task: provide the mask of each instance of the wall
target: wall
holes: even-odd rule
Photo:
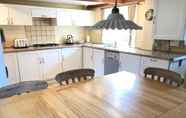
[[[74,36],[74,40],[77,42],[84,42],[86,36],[85,33],[85,29],[81,27],[67,26],[62,26],[60,27],[54,27],[55,31],[55,39],[53,40],[49,40],[52,42],[60,43],[64,42],[64,40],[67,34],[72,34]],[[5,35],[6,41],[4,46],[7,47],[12,47],[13,45],[13,41],[18,38],[25,38],[30,39],[28,40],[32,43],[33,43],[30,38],[27,37],[26,34],[25,30],[25,26],[0,26],[2,28],[3,28]],[[42,42],[43,41],[43,43],[45,43],[47,42],[42,40],[40,42],[41,44]]]

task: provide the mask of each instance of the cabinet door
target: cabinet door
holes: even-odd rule
[[[168,60],[164,60],[153,58],[146,57],[142,57],[141,60],[141,70],[140,68],[141,72],[140,71],[141,75],[144,75],[144,70],[149,67],[155,67],[160,68],[169,69],[169,61]]]
[[[156,10],[154,30],[154,39],[174,40],[183,40],[184,34],[185,16],[185,8],[184,10],[185,4],[185,0],[156,0]]]
[[[56,75],[60,72],[61,68],[60,57],[60,51],[58,50],[47,50],[45,51],[40,51],[39,53],[40,57],[42,60],[42,65],[43,77],[45,80],[54,79]]]
[[[46,18],[56,18],[57,16],[57,9],[53,8],[49,8],[37,7],[32,7],[32,17],[39,17],[43,18],[41,17]]]
[[[71,14],[69,10],[62,9],[58,9],[57,12],[57,25],[60,26],[72,26],[72,18]]]
[[[94,24],[94,20],[93,13],[92,11],[84,10],[74,10],[71,12],[72,16],[72,21],[74,25],[81,26],[92,26]]]
[[[0,6],[0,15],[1,13],[0,21],[0,25],[8,25],[9,21],[8,8],[8,7],[1,5]]]
[[[41,63],[42,62],[37,53],[38,52],[21,52],[23,53],[18,53],[19,68],[20,70],[21,81],[27,81],[38,80],[42,80]]]
[[[89,68],[93,69],[94,67],[94,65],[93,62],[94,64],[93,59],[93,48],[91,48],[83,47],[83,67],[85,68]]]
[[[32,21],[31,10],[30,8],[26,6],[15,5],[11,5],[10,4],[9,9],[10,25],[32,25]]]
[[[8,79],[10,84],[14,84],[20,82],[19,69],[18,68],[17,57],[16,53],[6,53],[8,54],[4,54],[5,65],[7,68],[7,78],[8,76],[7,80]]]
[[[63,68],[62,66],[63,71],[66,71],[74,69],[78,69],[82,68],[82,48],[76,47],[74,48],[66,48],[62,49],[62,62]]]
[[[98,76],[103,76],[104,74],[104,50],[94,49],[93,50],[93,58],[94,62],[93,65],[94,63],[95,75]]]
[[[141,59],[141,57],[140,56],[132,55],[121,53],[120,54],[120,64],[119,71],[125,71],[137,74],[139,74]]]

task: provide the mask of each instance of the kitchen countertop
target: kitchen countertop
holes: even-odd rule
[[[173,61],[177,61],[181,60],[186,59],[186,54],[169,53],[156,51],[142,50],[143,49],[131,48],[127,47],[123,48],[117,48],[106,46],[102,44],[76,44],[72,45],[63,45],[47,47],[32,47],[19,49],[11,48],[4,48],[4,53],[11,53],[18,52],[35,51],[41,50],[56,49],[64,48],[77,47],[88,47],[93,48],[106,50],[119,52],[122,53],[130,54],[135,55],[150,57],[155,58],[167,60]]]
[[[161,83],[157,81],[152,82],[152,80],[148,79],[144,79],[141,76],[126,72],[122,72],[100,77],[96,77],[93,79],[88,81],[84,81],[74,84],[67,86],[59,86],[55,81],[49,85],[48,89],[42,90],[43,91],[32,92],[11,97],[4,99],[0,99],[0,114],[1,118],[185,118],[186,114],[185,110],[186,106],[186,90],[182,88],[178,88],[174,87]]]

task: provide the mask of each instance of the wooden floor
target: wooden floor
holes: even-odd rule
[[[47,90],[36,92],[31,93],[0,100],[0,118],[186,118],[186,90],[181,88],[175,88],[168,86],[163,86],[165,85],[155,81],[139,78],[141,77],[125,72],[114,74],[108,76],[97,78],[96,79],[71,86],[65,87],[61,87],[57,84],[51,84]]]

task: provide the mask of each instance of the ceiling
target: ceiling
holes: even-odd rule
[[[37,1],[42,2],[46,2],[59,3],[67,4],[78,5],[85,5],[83,6],[96,5],[102,4],[105,2],[102,2],[98,1],[100,2],[93,0],[29,0],[31,1],[35,1],[39,2]]]

